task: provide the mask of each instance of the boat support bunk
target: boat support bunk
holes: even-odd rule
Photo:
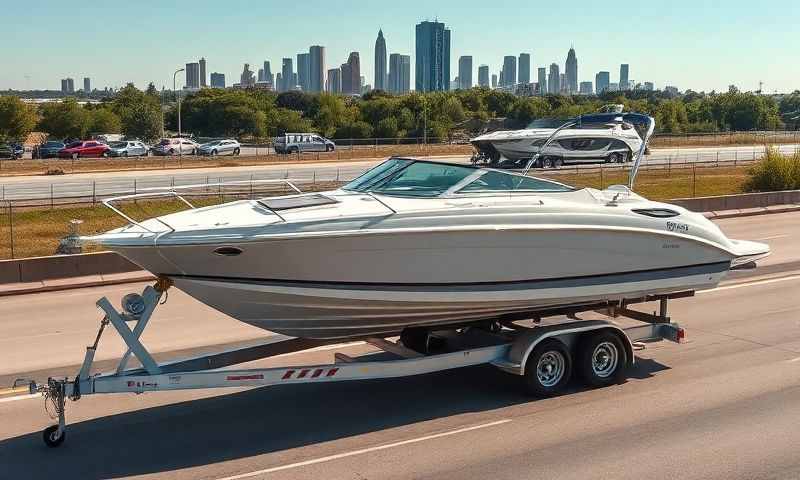
[[[52,407],[59,422],[43,430],[43,441],[52,448],[62,444],[66,436],[65,407],[67,399],[75,401],[86,395],[104,393],[130,393],[224,387],[248,387],[404,377],[488,363],[521,378],[524,387],[535,396],[549,396],[559,393],[571,378],[573,370],[589,387],[604,386],[623,381],[625,370],[634,362],[634,350],[644,348],[644,342],[665,340],[680,342],[684,337],[684,330],[667,316],[667,300],[694,295],[691,291],[611,302],[577,305],[519,313],[507,317],[454,327],[408,328],[400,334],[399,341],[388,338],[369,338],[364,340],[384,352],[354,357],[335,352],[333,364],[246,369],[226,369],[235,365],[317,347],[334,341],[295,338],[277,335],[259,344],[172,362],[158,363],[139,339],[157,307],[164,301],[171,282],[163,277],[140,294],[134,293],[124,296],[120,312],[104,296],[96,304],[104,313],[94,344],[87,347],[81,368],[74,378],[49,378],[46,384],[28,383],[31,394],[40,393]],[[102,333],[108,325],[112,325],[127,345],[127,349],[114,372],[92,374],[92,364]],[[651,314],[629,309],[630,304],[659,301],[659,311]],[[622,327],[611,319],[622,316],[635,320],[635,325]],[[578,314],[599,312],[603,319],[581,319]],[[138,359],[141,367],[127,368],[131,355]],[[534,321],[527,326],[514,323],[524,319]],[[548,317],[559,317],[557,323],[548,323]]]

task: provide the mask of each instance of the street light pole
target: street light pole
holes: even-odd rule
[[[177,92],[177,101],[178,113],[177,111],[178,119],[178,126],[179,148],[179,156],[182,156],[182,146],[183,146],[181,138],[181,97],[180,92]],[[186,69],[182,68],[175,71],[173,75],[173,92],[176,92],[176,78],[177,74],[184,71]]]

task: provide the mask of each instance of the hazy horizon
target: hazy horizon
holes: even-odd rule
[[[800,37],[796,32],[800,3],[783,0],[773,1],[771,6],[757,10],[739,0],[728,2],[722,7],[684,0],[672,1],[667,9],[632,3],[619,8],[596,2],[575,1],[575,6],[544,7],[531,4],[502,5],[442,0],[434,5],[418,0],[366,9],[363,2],[340,1],[333,12],[325,1],[310,0],[302,6],[274,7],[275,1],[256,4],[233,0],[224,3],[204,1],[166,5],[150,0],[139,2],[135,9],[124,5],[113,7],[89,0],[65,7],[61,2],[16,3],[3,9],[13,21],[4,24],[7,40],[0,49],[5,68],[0,71],[0,90],[60,90],[60,78],[74,77],[76,90],[82,88],[82,77],[91,77],[93,88],[119,87],[131,82],[142,89],[151,81],[158,87],[172,88],[172,72],[205,56],[208,72],[225,73],[227,85],[237,82],[245,62],[256,72],[264,60],[270,60],[273,74],[279,72],[282,58],[306,52],[311,44],[326,46],[326,70],[344,64],[350,51],[359,51],[366,83],[373,84],[374,43],[379,29],[383,29],[388,52],[412,55],[412,89],[414,82],[414,27],[419,21],[439,19],[451,30],[451,77],[457,76],[458,56],[473,56],[473,83],[477,83],[477,66],[487,63],[491,73],[498,74],[504,56],[532,53],[531,76],[535,82],[537,68],[556,63],[562,68],[570,45],[577,49],[579,81],[592,81],[599,70],[610,71],[612,83],[617,81],[621,62],[630,64],[630,78],[638,82],[652,81],[658,89],[670,84],[682,89],[725,91],[730,83],[746,91],[757,90],[759,80],[764,82],[764,92],[790,92],[800,87]]]

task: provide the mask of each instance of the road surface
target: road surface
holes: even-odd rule
[[[214,182],[226,182],[289,178],[302,182],[343,181],[352,179],[383,159],[356,161],[270,165],[251,167],[233,167],[93,173],[80,173],[56,177],[40,176],[0,177],[0,200],[19,200],[79,197],[99,197],[145,191],[149,189]],[[726,147],[681,148],[653,149],[642,165],[649,166],[703,162],[717,162],[723,163],[746,162],[758,158],[763,152],[763,146],[734,146]],[[468,163],[468,157],[462,155],[434,157],[441,160]],[[800,145],[784,145],[779,147],[783,153],[794,153],[800,149]],[[598,166],[592,163],[589,168]]]
[[[515,378],[490,367],[475,367],[405,379],[267,388],[89,396],[67,406],[68,440],[57,450],[45,448],[39,431],[51,422],[42,410],[42,398],[0,397],[0,478],[139,478],[186,479],[404,479],[409,478],[462,479],[553,479],[622,478],[675,479],[800,478],[800,307],[800,251],[795,240],[800,233],[800,214],[776,214],[718,221],[731,237],[767,241],[775,252],[760,269],[736,273],[720,287],[671,304],[671,316],[687,329],[689,343],[678,345],[662,342],[642,350],[626,384],[591,391],[578,387],[560,397],[535,401],[519,393]],[[5,298],[0,300],[0,381],[7,384],[19,375],[41,379],[49,373],[74,375],[84,345],[92,340],[99,316],[92,302],[103,294],[114,300],[139,284]],[[200,345],[237,342],[267,334],[210,311],[176,292],[154,317],[143,341],[166,358],[197,352]],[[282,365],[332,361],[332,350],[323,349],[257,363]],[[123,352],[111,334],[101,341],[102,364]],[[350,353],[367,349],[363,344],[341,348]]]

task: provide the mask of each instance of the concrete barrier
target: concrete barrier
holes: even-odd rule
[[[0,283],[19,283],[36,282],[61,278],[68,278],[95,275],[104,275],[140,271],[139,267],[118,254],[111,252],[98,252],[85,254],[38,257],[0,261]]]
[[[768,207],[778,205],[800,205],[800,190],[792,190],[788,191],[764,192],[708,197],[686,198],[669,200],[669,202],[683,207],[696,212],[713,212],[733,210],[739,210]]]

